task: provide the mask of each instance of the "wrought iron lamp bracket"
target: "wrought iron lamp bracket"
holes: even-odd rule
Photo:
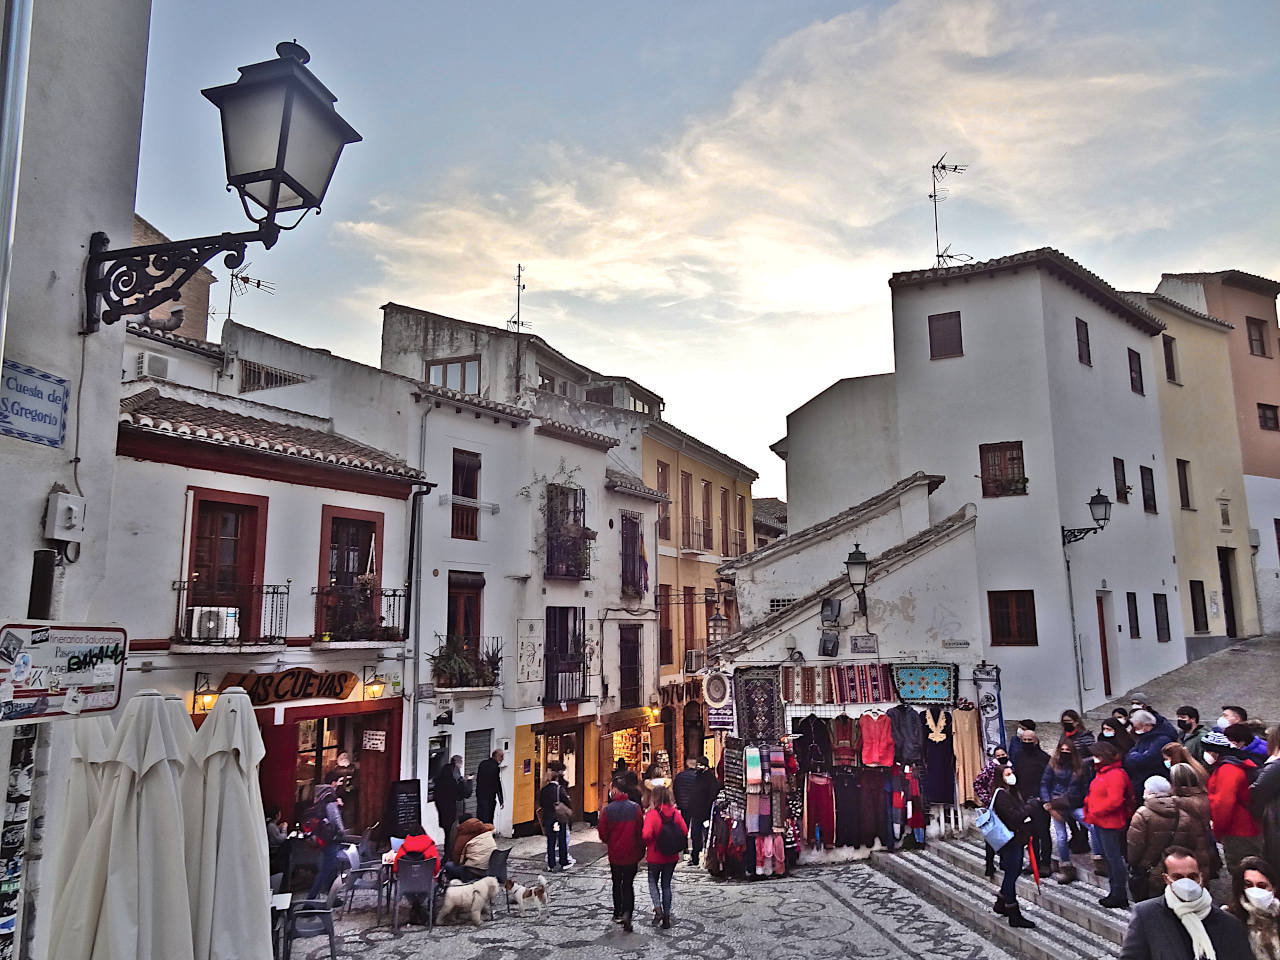
[[[127,316],[149,314],[150,310],[167,301],[178,301],[183,286],[198,270],[219,253],[227,253],[223,263],[229,270],[243,265],[246,245],[260,241],[268,250],[276,242],[280,228],[272,223],[262,223],[258,230],[111,250],[108,236],[100,231],[91,235],[85,282],[86,304],[84,333],[95,333],[103,323],[112,324]],[[154,330],[174,330],[181,324],[181,320],[147,322]]]
[[[1097,526],[1085,528],[1061,528],[1062,534],[1062,541],[1064,546],[1084,539],[1090,534],[1098,533],[1101,528]]]

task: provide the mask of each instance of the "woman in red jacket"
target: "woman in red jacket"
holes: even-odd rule
[[[1243,752],[1232,747],[1228,737],[1217,731],[1210,731],[1202,739],[1204,761],[1210,770],[1207,787],[1214,838],[1222,843],[1225,863],[1229,871],[1234,871],[1242,859],[1249,856],[1260,856],[1262,852],[1261,827],[1250,811],[1249,779],[1251,773],[1256,774],[1255,764]]]
[[[688,827],[674,804],[670,788],[661,783],[652,789],[651,806],[645,816],[642,835],[646,846],[649,888],[654,908],[654,923],[669,930],[672,895],[672,876],[681,854],[687,845],[687,841],[676,843],[672,823],[683,839],[687,837]]]
[[[1091,748],[1092,757],[1098,765],[1098,771],[1090,785],[1084,801],[1084,821],[1094,827],[1108,868],[1109,894],[1098,902],[1105,908],[1128,908],[1128,896],[1126,887],[1125,832],[1136,807],[1131,780],[1121,765],[1119,752],[1115,746],[1105,741],[1100,741]]]

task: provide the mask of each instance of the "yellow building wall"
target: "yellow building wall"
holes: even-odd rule
[[[1236,596],[1237,636],[1259,633],[1258,609],[1248,533],[1249,527],[1228,342],[1230,331],[1207,326],[1155,301],[1148,301],[1149,308],[1167,325],[1167,335],[1174,338],[1177,382],[1167,380],[1163,336],[1151,337],[1152,368],[1155,373],[1169,488],[1167,501],[1173,525],[1179,580],[1178,589],[1187,636],[1195,634],[1189,580],[1203,581],[1209,625],[1203,636],[1225,636],[1226,628],[1217,547],[1235,549],[1233,584]],[[1182,509],[1177,464],[1178,459],[1189,461],[1191,509]],[[1227,501],[1230,524],[1221,523],[1220,503]],[[1136,487],[1130,501],[1142,494]]]
[[[518,824],[534,820],[535,800],[535,785],[532,761],[535,749],[535,738],[531,725],[520,725],[515,728],[514,747],[513,823]],[[527,773],[525,771],[525,758],[530,760]]]

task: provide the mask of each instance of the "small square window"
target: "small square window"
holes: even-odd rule
[[[962,356],[963,352],[961,325],[961,317],[959,311],[928,316],[928,326],[930,346],[930,359],[937,359]]]
[[[1280,430],[1280,409],[1276,405],[1264,404],[1258,404],[1257,406],[1260,429],[1272,431]]]
[[[979,445],[982,491],[984,497],[1000,497],[1026,494],[1028,485],[1025,469],[1021,441],[997,443]]]
[[[992,645],[1038,645],[1034,595],[1033,590],[1014,590],[1010,591],[988,591],[989,613]]]

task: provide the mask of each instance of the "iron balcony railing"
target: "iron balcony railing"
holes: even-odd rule
[[[747,551],[747,541],[745,531],[741,530],[732,530],[730,538],[730,556],[736,557],[744,555]]]
[[[714,547],[712,525],[701,518],[690,514],[682,514],[681,535],[681,549],[711,552]]]
[[[452,513],[451,522],[451,538],[455,539],[478,540],[478,529],[479,507],[472,503],[459,502],[456,498],[451,506]]]
[[[285,646],[290,584],[216,584],[193,579],[172,582],[177,598],[173,643],[214,649],[223,648],[234,650],[248,646]]]
[[[399,644],[404,642],[404,612],[406,593],[405,588],[386,588],[379,585],[356,585],[346,586],[332,585],[315,587],[312,592],[315,605],[315,625],[313,639],[320,642],[375,642],[389,644]]]
[[[550,649],[545,655],[545,682],[544,703],[567,702],[575,702],[587,699],[588,681],[588,664],[586,658],[581,655],[562,656]]]
[[[583,533],[549,531],[547,537],[547,560],[545,573],[547,577],[584,580],[590,578],[591,554],[591,540]]]
[[[660,503],[658,507],[658,537],[662,540],[670,540],[672,536],[671,524],[670,503]]]
[[[470,636],[437,633],[435,637],[438,645],[435,653],[428,655],[432,663],[433,682],[438,689],[456,689],[500,686],[502,682],[503,638],[499,636]]]
[[[636,552],[629,554],[623,554],[621,558],[622,564],[621,589],[623,596],[634,597],[641,597],[644,593],[644,572],[641,555]]]

